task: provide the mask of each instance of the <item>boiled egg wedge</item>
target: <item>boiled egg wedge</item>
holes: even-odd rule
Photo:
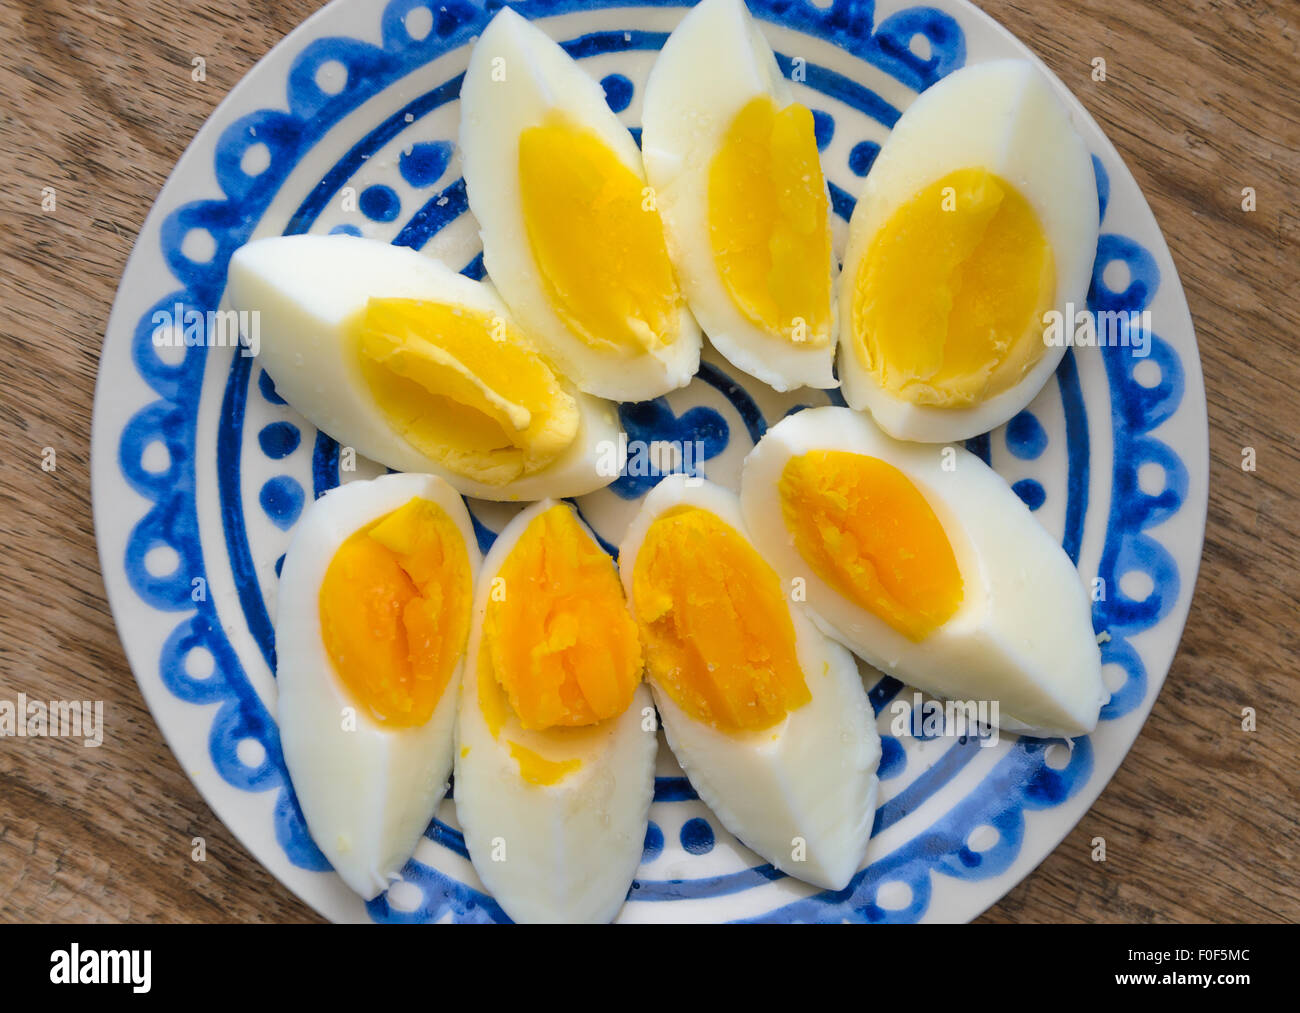
[[[701,338],[674,275],[653,193],[647,187],[640,153],[631,135],[608,106],[601,88],[551,37],[506,6],[497,13],[474,46],[461,90],[460,145],[470,207],[480,226],[486,268],[521,325],[576,386],[592,395],[622,401],[644,401],[685,385],[698,369]]]
[[[801,587],[821,629],[876,668],[920,689],[954,700],[987,701],[1000,729],[1041,735],[1077,736],[1092,731],[1106,698],[1088,594],[1072,562],[1000,476],[965,449],[898,442],[881,433],[867,418],[845,407],[802,410],[770,428],[745,461],[741,497],[745,519],[755,542],[785,580]]]
[[[771,49],[742,0],[705,0],[690,10],[669,37],[650,74],[644,94],[642,148],[646,172],[664,222],[670,254],[691,309],[715,348],[736,366],[782,392],[802,386],[835,388],[836,305],[832,297],[836,270],[831,244],[829,193],[820,162],[811,111],[794,100]]]
[[[568,504],[545,500],[522,511],[502,530],[485,559],[476,597],[457,727],[455,786],[457,813],[474,869],[506,913],[517,922],[607,922],[619,913],[642,855],[651,798],[657,738],[650,695],[642,680],[643,654],[613,561]]]
[[[411,249],[350,236],[303,236],[258,238],[235,252],[229,267],[228,300],[236,308],[257,314],[261,362],[288,404],[336,441],[392,469],[437,474],[464,494],[492,501],[586,494],[608,484],[619,474],[619,427],[614,406],[578,392],[547,361],[488,284],[474,281]]]
[[[872,710],[855,662],[850,653],[821,634],[788,593],[788,587],[749,540],[736,496],[724,488],[679,474],[663,480],[650,492],[619,548],[620,573],[646,648],[646,669],[669,745],[700,797],[743,843],[782,872],[823,888],[842,889],[861,865],[873,824],[881,748]]]
[[[354,482],[328,492],[303,513],[285,559],[280,577],[276,618],[277,692],[276,714],[285,763],[312,838],[346,884],[367,900],[385,890],[414,851],[446,791],[451,765],[456,704],[471,613],[474,578],[480,559],[466,506],[452,486],[434,476],[405,474]]]
[[[930,442],[954,442],[991,430],[1024,409],[1054,372],[1064,353],[1065,343],[1048,341],[1054,319],[1072,330],[1076,312],[1085,310],[1099,228],[1099,205],[1091,157],[1066,108],[1042,73],[1027,61],[1005,60],[970,66],[950,74],[920,95],[897,122],[868,175],[851,220],[841,279],[839,375],[848,405],[869,410],[879,427],[894,438]]]

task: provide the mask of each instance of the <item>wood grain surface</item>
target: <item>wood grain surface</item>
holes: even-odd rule
[[[1133,170],[1169,242],[1196,322],[1208,393],[1211,461],[1209,519],[1202,569],[1182,646],[1150,719],[1115,779],[1059,849],[983,918],[999,921],[1300,921],[1300,723],[1297,719],[1300,489],[1300,258],[1297,253],[1300,128],[1300,6],[1292,0],[1142,4],[1131,0],[985,1],[983,7],[1043,58],[1097,118]],[[103,593],[90,514],[89,470],[92,398],[101,343],[112,299],[139,227],[175,161],[215,106],[262,55],[319,5],[311,0],[284,3],[2,0],[0,12],[0,324],[4,353],[0,358],[0,697],[104,699],[109,727],[102,748],[88,749],[61,739],[0,739],[0,918],[9,921],[306,921],[317,917],[250,857],[203,802],[163,741],[128,669]],[[1108,862],[1092,862],[1089,841],[1107,839]],[[206,838],[207,862],[192,862],[189,841]],[[1256,708],[1257,731],[1241,731],[1242,707]],[[206,82],[190,80],[194,55],[206,58]],[[58,193],[55,213],[42,212],[42,188]],[[1091,79],[1093,58],[1107,62],[1105,82]],[[1256,211],[1241,208],[1245,186],[1257,192]],[[1256,471],[1242,470],[1245,447],[1256,450]],[[57,451],[55,471],[41,470],[46,447]]]

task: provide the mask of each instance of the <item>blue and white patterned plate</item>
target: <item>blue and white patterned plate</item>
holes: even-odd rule
[[[219,305],[231,252],[253,236],[300,232],[361,234],[412,246],[477,276],[483,269],[455,149],[459,87],[471,44],[500,0],[337,0],[306,21],[254,68],[211,117],[174,170],[145,223],[121,283],[104,345],[94,411],[93,500],[104,580],[132,668],[161,731],[205,798],[254,856],[311,905],[334,920],[483,921],[506,918],[474,877],[449,799],[396,886],[366,905],[337,880],[308,835],[284,767],[275,720],[273,621],[279,565],[303,505],[342,480],[378,474],[366,461],[341,476],[338,447],[285,405],[255,361],[213,343],[159,347],[152,339],[161,314],[205,313]],[[1156,336],[1146,358],[1120,347],[1074,349],[1028,411],[968,445],[1005,476],[1088,577],[1106,582],[1093,611],[1112,696],[1095,735],[1072,743],[1007,737],[994,749],[945,734],[926,739],[894,734],[895,704],[912,701],[912,690],[875,673],[868,675],[884,741],[880,799],[867,866],[844,892],[824,893],[779,875],[732,839],[694,795],[664,746],[642,865],[621,916],[627,920],[965,920],[981,912],[1038,864],[1086,812],[1131,746],[1167,673],[1189,608],[1205,525],[1208,463],[1205,400],[1192,323],[1168,249],[1133,178],[1101,131],[1061,86],[1096,163],[1103,219],[1089,308],[1150,311]],[[1008,33],[963,0],[910,8],[891,0],[750,0],[788,76],[799,65],[797,97],[814,110],[841,246],[855,196],[892,124],[920,90],[965,64],[1030,53]],[[631,438],[703,441],[707,477],[735,486],[741,461],[765,427],[799,405],[826,403],[824,391],[778,395],[709,355],[696,381],[665,398],[621,409]],[[684,5],[671,1],[525,0],[518,10],[541,23],[598,81],[629,128],[638,126],[642,82]],[[600,537],[615,544],[652,480],[629,474],[578,504]],[[507,519],[510,508],[471,502],[484,548]]]

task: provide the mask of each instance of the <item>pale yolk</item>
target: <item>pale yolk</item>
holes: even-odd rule
[[[527,526],[493,579],[484,621],[482,660],[480,667],[480,706],[494,736],[512,710],[523,728],[531,730],[588,726],[624,713],[641,678],[643,664],[640,644],[613,562],[584,529],[568,506],[557,505],[536,516]]]
[[[419,497],[352,535],[337,550],[328,567],[319,592],[319,612],[323,644],[337,674],[352,699],[378,721],[395,726],[419,726],[428,721],[443,694],[465,648],[471,610],[471,576],[467,551],[459,528],[439,505]]]
[[[1055,267],[1052,251],[1035,210],[1010,183],[987,170],[961,169],[933,182],[895,210],[871,242],[853,282],[852,321],[853,341],[858,360],[882,388],[915,404],[952,407],[969,405],[1007,390],[1023,377],[1044,353],[1043,318],[1055,299]]]
[[[417,449],[455,473],[492,485],[501,485],[544,468],[568,448],[577,435],[580,420],[577,405],[553,371],[504,317],[437,302],[405,299],[372,299],[354,327],[361,370],[373,397],[391,424]]]
[[[963,599],[964,585],[947,533],[922,493],[902,471],[878,458],[842,451],[818,450],[790,458],[782,472],[778,492],[785,524],[802,559],[832,588],[913,641],[921,641],[955,614]]]
[[[812,698],[797,657],[794,628],[778,576],[737,531],[709,511],[687,506],[664,513],[651,524],[637,554],[633,575],[633,602],[647,653],[649,675],[690,717],[730,734],[767,729]]]
[[[826,192],[810,110],[796,103],[776,111],[771,99],[763,95],[750,101],[733,120],[710,167],[708,197],[710,237],[715,263],[730,296],[747,319],[774,335],[812,347],[824,347],[831,338],[831,246]]]
[[[660,350],[677,340],[682,302],[667,251],[662,223],[651,193],[637,174],[624,164],[593,130],[569,122],[557,114],[544,124],[524,130],[520,136],[518,165],[523,218],[530,247],[552,306],[571,332],[592,348],[633,355]]]

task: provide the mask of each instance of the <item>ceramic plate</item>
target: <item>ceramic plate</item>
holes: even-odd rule
[[[278,568],[303,506],[340,482],[380,473],[364,460],[349,472],[337,446],[286,406],[257,362],[221,342],[205,314],[219,305],[231,252],[254,236],[311,232],[362,235],[411,246],[477,277],[483,268],[455,148],[460,84],[472,40],[500,5],[496,0],[337,0],[303,23],[254,68],[218,108],[178,164],[144,224],[120,286],[103,348],[94,413],[94,510],[104,580],[131,666],[161,731],[207,801],[256,858],[313,907],[332,919],[395,922],[506,920],[470,868],[452,800],[445,801],[397,885],[365,904],[339,882],[310,838],[285,771],[275,722],[274,619]],[[1059,86],[1093,155],[1104,218],[1088,306],[1093,310],[1150,310],[1154,335],[1146,357],[1123,347],[1073,349],[1032,406],[1004,427],[967,443],[1009,481],[1103,595],[1093,607],[1110,697],[1095,735],[1072,742],[1006,737],[989,749],[972,737],[899,735],[898,717],[914,704],[913,690],[874,672],[866,673],[884,742],[879,805],[866,865],[845,892],[825,893],[779,875],[734,840],[695,796],[663,744],[643,860],[621,918],[633,920],[905,921],[971,919],[1040,863],[1087,811],[1132,745],[1167,673],[1189,608],[1205,525],[1208,461],[1204,388],[1191,320],[1167,246],[1133,177],[1084,108]],[[958,0],[911,8],[891,2],[750,0],[800,101],[814,110],[841,250],[855,196],[892,124],[919,92],[962,65],[1033,54],[980,11]],[[634,440],[702,440],[706,477],[735,487],[742,459],[767,426],[797,407],[828,402],[826,391],[778,395],[709,355],[692,385],[656,401],[621,406],[622,424]],[[684,7],[667,1],[530,0],[519,5],[602,83],[610,105],[635,131],[647,71]],[[614,545],[653,479],[630,473],[577,505],[598,534]],[[484,548],[509,517],[510,508],[470,502]]]

